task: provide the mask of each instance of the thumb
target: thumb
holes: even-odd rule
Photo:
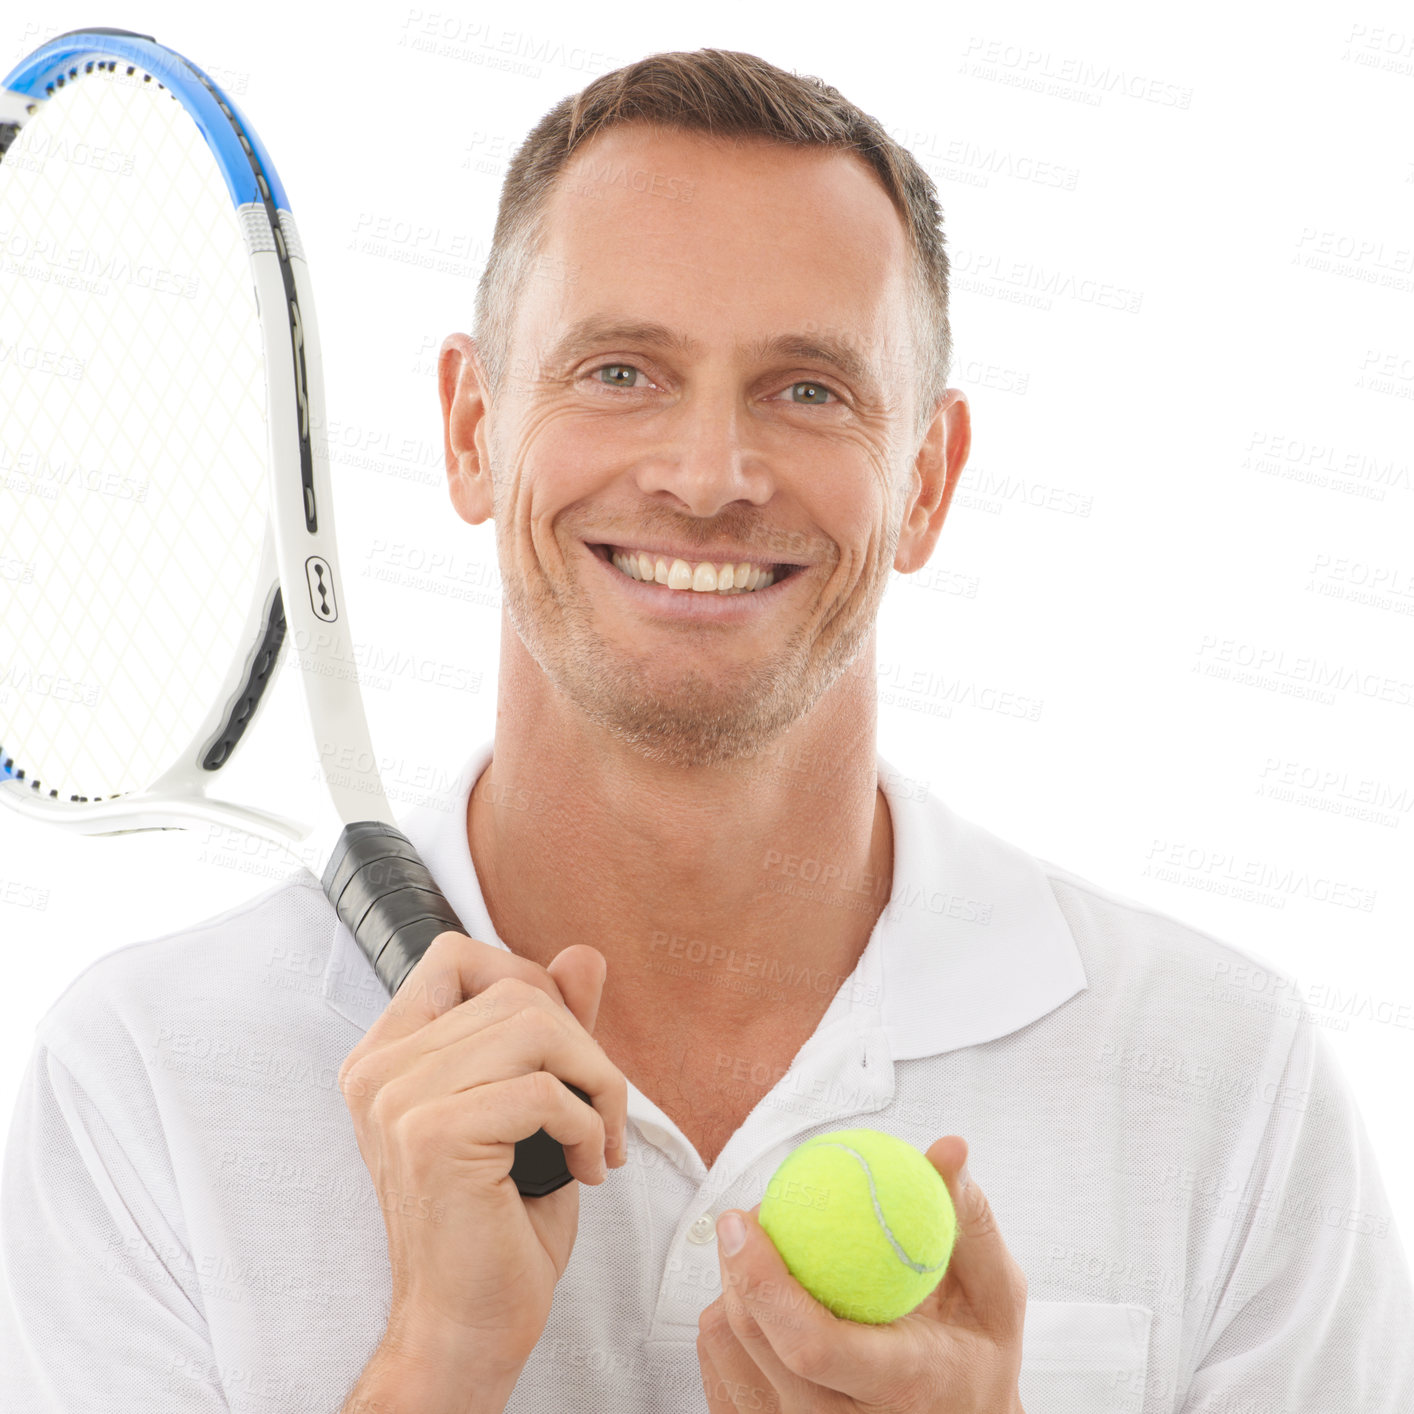
[[[586,1032],[593,1033],[607,972],[607,959],[595,948],[586,944],[575,944],[561,950],[546,968],[558,987],[567,1006]]]
[[[933,1301],[940,1301],[947,1292],[949,1308],[954,1307],[956,1294],[960,1291],[978,1324],[1002,1337],[1024,1320],[1026,1282],[1021,1268],[1008,1251],[985,1193],[968,1172],[969,1145],[958,1135],[938,1139],[925,1153],[946,1182],[954,1207],[957,1225],[954,1247],[945,1276],[933,1295]]]

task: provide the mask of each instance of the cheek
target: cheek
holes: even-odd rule
[[[511,452],[507,461],[496,460],[496,500],[512,520],[554,521],[564,508],[589,495],[603,485],[605,460],[602,450],[592,438],[583,435],[579,420],[562,410],[548,409],[526,414],[506,440]]]
[[[878,494],[870,494],[872,486],[856,486],[856,495],[836,496],[813,507],[812,514],[817,524],[837,544],[841,570],[851,579],[873,577],[879,563],[890,558],[889,547],[896,508],[894,503]]]
[[[888,456],[888,448],[860,435],[802,458],[801,485],[816,490],[812,508],[823,518],[822,525],[851,526],[858,532],[876,524],[886,524],[894,512],[903,478]]]

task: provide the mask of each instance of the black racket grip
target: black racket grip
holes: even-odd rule
[[[394,995],[439,933],[451,930],[467,933],[407,837],[395,827],[376,820],[346,824],[320,882],[341,921],[348,927],[390,996]],[[522,1196],[545,1196],[572,1180],[562,1145],[542,1129],[515,1144],[515,1157],[510,1174]],[[562,1081],[582,1101],[590,1103],[588,1095],[576,1086]]]

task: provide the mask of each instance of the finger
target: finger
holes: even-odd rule
[[[516,977],[501,977],[492,982],[483,990],[430,1020],[416,1031],[381,1044],[368,1054],[360,1069],[366,1074],[399,1074],[436,1052],[456,1045],[521,1011],[542,1009],[547,1015],[563,1018],[573,1025],[577,1034],[586,1035],[567,1005],[554,1000],[543,987]]]
[[[730,1399],[728,1386],[711,1355],[704,1337],[699,1334],[697,1348],[704,1395],[707,1401],[707,1414],[735,1414],[735,1407]]]
[[[1006,1246],[989,1202],[976,1180],[964,1175],[970,1150],[962,1136],[951,1135],[937,1140],[925,1153],[947,1183],[958,1225],[954,1245],[944,1279],[918,1311],[955,1324],[966,1324],[1001,1342],[1017,1336],[1025,1319],[1025,1275]]]
[[[542,1071],[585,1092],[590,1105],[564,1091],[570,1104],[593,1110],[598,1119],[588,1136],[576,1137],[584,1152],[575,1154],[577,1171],[585,1173],[616,1160],[627,1121],[627,1083],[621,1072],[567,1010],[521,984],[504,981],[425,1028],[423,1035],[453,1021],[468,1029],[460,1041],[430,1050],[417,1061],[389,1060],[389,1051],[418,1042],[415,1036],[368,1057],[353,1077],[376,1089],[391,1113],[398,1114],[432,1097],[453,1096]],[[505,1002],[498,1019],[488,1021],[486,1016],[497,1002]]]
[[[418,1147],[428,1162],[442,1162],[449,1158],[475,1162],[495,1157],[502,1173],[508,1174],[515,1161],[514,1146],[540,1129],[563,1146],[568,1167],[580,1182],[598,1182],[602,1176],[598,1167],[602,1150],[602,1126],[592,1111],[553,1078],[532,1072],[479,1087],[477,1108],[470,1110],[463,1095],[437,1095],[410,1110],[403,1118],[411,1134],[424,1140]],[[419,1175],[411,1174],[413,1184],[423,1181]]]
[[[587,1032],[593,1034],[608,968],[607,960],[598,950],[587,944],[575,944],[564,949],[551,961],[546,969],[557,985],[565,1004]]]
[[[836,1317],[797,1282],[757,1218],[760,1204],[749,1212],[731,1210],[741,1217],[747,1234],[741,1248],[728,1256],[721,1229],[728,1213],[718,1219],[719,1253],[723,1282],[722,1310],[737,1342],[779,1396],[782,1410],[823,1411],[847,1407],[842,1400],[831,1402],[831,1393],[864,1402],[883,1403],[891,1384],[897,1384],[896,1357],[903,1348],[896,1331],[892,1338],[881,1334],[889,1328],[865,1326]],[[721,1365],[720,1342],[712,1342],[713,1357]],[[704,1311],[704,1324],[720,1326],[720,1317],[712,1321]]]
[[[779,1390],[744,1345],[730,1321],[724,1301],[719,1297],[700,1317],[697,1345],[710,1414],[735,1414],[739,1411],[779,1411],[782,1407]]]
[[[351,1055],[361,1054],[413,1033],[466,1000],[472,998],[503,977],[516,978],[540,989],[562,1006],[565,1000],[553,978],[539,965],[505,950],[450,930],[437,936]]]

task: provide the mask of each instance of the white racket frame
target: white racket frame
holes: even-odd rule
[[[303,335],[308,428],[317,529],[307,528],[302,477],[300,412],[285,286],[265,207],[251,202],[234,210],[244,234],[257,296],[266,375],[268,422],[268,520],[256,585],[237,655],[207,716],[173,763],[144,788],[87,801],[58,798],[17,777],[0,780],[0,803],[31,819],[82,834],[113,834],[141,830],[231,826],[284,847],[318,875],[331,856],[345,824],[369,819],[397,825],[378,772],[361,695],[355,682],[353,645],[338,558],[327,451],[322,361],[311,281],[291,212],[278,209]],[[272,687],[268,682],[237,743],[220,766],[207,770],[201,761],[247,683],[277,589],[282,599],[287,628],[270,677],[288,650],[297,665],[324,790],[309,821],[211,794],[211,786],[255,729]],[[336,618],[329,622],[317,613],[305,567],[316,556],[328,567]],[[0,89],[0,113],[17,114],[19,96]],[[272,783],[269,796],[278,799],[282,787]]]

